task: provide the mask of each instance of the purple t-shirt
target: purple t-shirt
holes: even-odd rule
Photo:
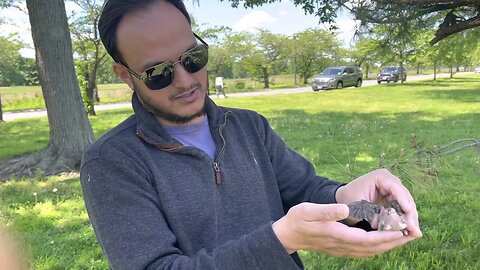
[[[200,122],[194,124],[177,126],[162,126],[172,137],[176,139],[181,143],[186,146],[193,146],[202,150],[209,155],[212,160],[214,160],[214,155],[216,148],[212,137],[210,131],[208,123],[208,119],[206,115]]]

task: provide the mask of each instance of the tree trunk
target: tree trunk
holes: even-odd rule
[[[303,84],[308,84],[308,77],[306,72],[304,70],[303,74],[302,72]]]
[[[0,96],[0,122],[3,122],[3,115],[2,106],[1,97],[1,93]]]
[[[434,73],[434,79],[432,80],[436,81],[437,69],[437,63],[438,62],[434,61],[434,69],[433,67]]]
[[[419,62],[417,65],[416,74],[419,75],[420,73],[421,64]]]
[[[261,67],[262,69],[264,84],[264,88],[267,89],[269,88],[269,78],[268,71],[267,67],[263,66]]]
[[[26,0],[36,55],[36,60],[42,91],[46,106],[50,131],[50,140],[47,146],[38,152],[9,160],[0,166],[0,179],[7,180],[13,176],[20,177],[32,177],[38,169],[46,175],[56,174],[61,172],[78,170],[83,152],[94,140],[93,132],[83,105],[74,67],[71,43],[64,2],[63,0]]]
[[[366,69],[366,75],[365,79],[369,79],[369,65],[365,65]]]
[[[400,63],[401,70],[405,70],[403,68],[404,66],[403,61],[403,59]],[[400,78],[401,84],[405,83],[404,82],[403,78],[404,77]]]
[[[96,75],[93,73],[96,71],[94,71],[86,73],[86,77],[87,81],[86,92],[88,100],[89,106],[87,106],[87,111],[88,115],[95,116],[96,114],[94,107],[95,97],[96,79]]]
[[[453,78],[453,68],[451,65],[449,68],[450,74],[450,78]]]
[[[96,82],[95,81],[94,90],[94,102],[98,103],[99,101],[100,103],[100,98],[98,92],[98,87]]]

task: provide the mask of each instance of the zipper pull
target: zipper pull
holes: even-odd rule
[[[220,167],[218,163],[216,162],[213,163],[213,168],[215,172],[215,178],[216,182],[218,185],[221,184],[221,180]]]

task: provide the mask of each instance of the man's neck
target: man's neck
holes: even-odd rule
[[[201,114],[203,115],[198,116],[187,122],[183,123],[181,123],[170,121],[158,116],[155,116],[155,117],[159,123],[163,126],[177,126],[190,125],[198,123],[204,119],[205,115],[206,114]]]

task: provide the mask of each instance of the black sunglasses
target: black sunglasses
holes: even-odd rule
[[[121,63],[127,70],[131,74],[144,82],[146,86],[152,90],[159,90],[168,86],[174,81],[174,67],[178,62],[184,67],[187,72],[192,73],[200,71],[208,62],[208,44],[197,35],[194,32],[194,36],[203,44],[199,44],[185,52],[180,56],[178,61],[172,63],[170,62],[163,62],[147,69],[140,75],[135,72],[122,63]]]

